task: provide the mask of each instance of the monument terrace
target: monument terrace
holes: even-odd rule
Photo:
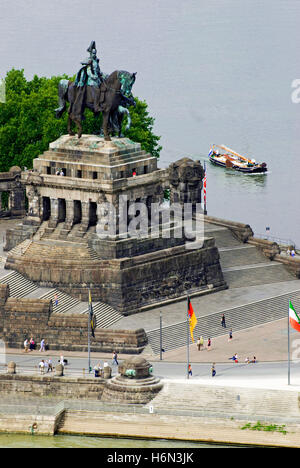
[[[175,299],[189,293],[226,287],[219,261],[219,254],[212,237],[204,238],[200,245],[187,250],[185,235],[178,235],[180,219],[173,218],[160,222],[157,234],[136,231],[136,236],[126,235],[129,226],[137,214],[129,209],[133,203],[143,204],[147,211],[146,215],[150,220],[152,204],[162,205],[164,201],[164,190],[169,189],[171,202],[181,206],[189,202],[193,207],[201,202],[202,181],[204,173],[200,162],[184,158],[166,169],[157,169],[157,159],[141,149],[141,145],[126,138],[113,138],[111,142],[91,134],[80,137],[67,135],[50,144],[49,149],[33,161],[33,170],[22,172],[21,180],[25,187],[28,200],[28,214],[18,228],[7,232],[6,250],[10,250],[5,267],[13,269],[41,286],[55,287],[82,301],[87,301],[87,287],[91,288],[93,299],[107,303],[121,313],[127,315],[162,301]],[[116,221],[112,232],[107,222],[109,207],[113,209]],[[25,240],[24,249],[13,248]],[[120,204],[120,199],[126,200],[125,205]]]

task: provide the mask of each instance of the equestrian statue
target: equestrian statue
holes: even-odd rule
[[[78,131],[78,139],[82,134],[82,122],[84,119],[84,113],[86,108],[91,109],[96,117],[101,112],[103,117],[102,132],[105,140],[110,141],[110,132],[117,132],[118,136],[122,136],[121,129],[122,121],[125,114],[127,114],[128,120],[127,129],[131,122],[128,107],[136,105],[131,90],[136,78],[136,73],[131,73],[117,70],[109,75],[104,74],[100,69],[97,53],[95,41],[92,41],[88,49],[89,56],[85,61],[81,62],[82,66],[78,72],[74,82],[64,79],[60,80],[58,88],[59,102],[59,108],[56,109],[56,117],[60,118],[66,109],[67,101],[70,105],[68,111],[68,131],[69,135],[74,135],[72,128],[72,123],[76,124]]]

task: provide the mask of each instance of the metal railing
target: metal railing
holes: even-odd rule
[[[300,247],[297,247],[295,242],[291,239],[285,239],[269,235],[266,234],[254,233],[254,237],[256,238],[260,238],[261,239],[266,240],[277,243],[280,246],[288,247],[292,247],[296,250],[300,250]]]

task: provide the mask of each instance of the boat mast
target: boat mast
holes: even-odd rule
[[[252,161],[236,152],[232,150],[224,145],[220,145],[219,147],[227,151],[228,151],[242,159],[252,164],[253,164]]]

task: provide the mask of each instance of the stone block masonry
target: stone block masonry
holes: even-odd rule
[[[88,337],[88,314],[72,314],[64,316],[61,314],[56,314],[52,312],[52,300],[20,298],[13,298],[9,297],[9,289],[7,285],[0,285],[0,336],[4,341],[7,347],[19,349],[23,347],[24,339],[33,336],[37,344],[43,339],[51,350],[87,351]],[[111,352],[115,350],[120,353],[138,353],[142,352],[147,343],[147,337],[144,329],[132,330],[122,330],[96,329],[95,334],[95,338],[91,338],[91,350],[97,352],[103,351]]]
[[[200,162],[185,158],[173,164],[167,169],[158,169],[156,158],[141,149],[141,145],[124,138],[112,140],[108,146],[102,138],[91,135],[83,135],[79,141],[77,137],[63,136],[51,144],[48,150],[33,161],[34,170],[22,172],[22,182],[26,188],[28,200],[28,215],[19,230],[7,233],[7,249],[30,237],[32,243],[23,251],[17,248],[8,254],[5,268],[15,270],[41,286],[57,288],[81,300],[86,300],[88,284],[94,300],[107,303],[123,315],[137,313],[144,307],[151,306],[166,300],[175,300],[183,295],[227,287],[220,264],[218,251],[212,238],[206,238],[191,250],[186,248],[187,239],[183,228],[179,237],[176,230],[184,218],[183,213],[186,204],[191,204],[195,215],[196,204],[200,205],[204,172]],[[165,189],[170,189],[170,200],[181,210],[179,215],[169,210],[167,220],[158,212],[157,221],[158,233],[148,225],[146,236],[136,228],[134,236],[129,228],[142,213],[143,222],[151,219],[153,206],[163,206]],[[114,213],[113,223],[107,219],[110,212]],[[130,211],[130,207],[134,207],[135,215]]]

